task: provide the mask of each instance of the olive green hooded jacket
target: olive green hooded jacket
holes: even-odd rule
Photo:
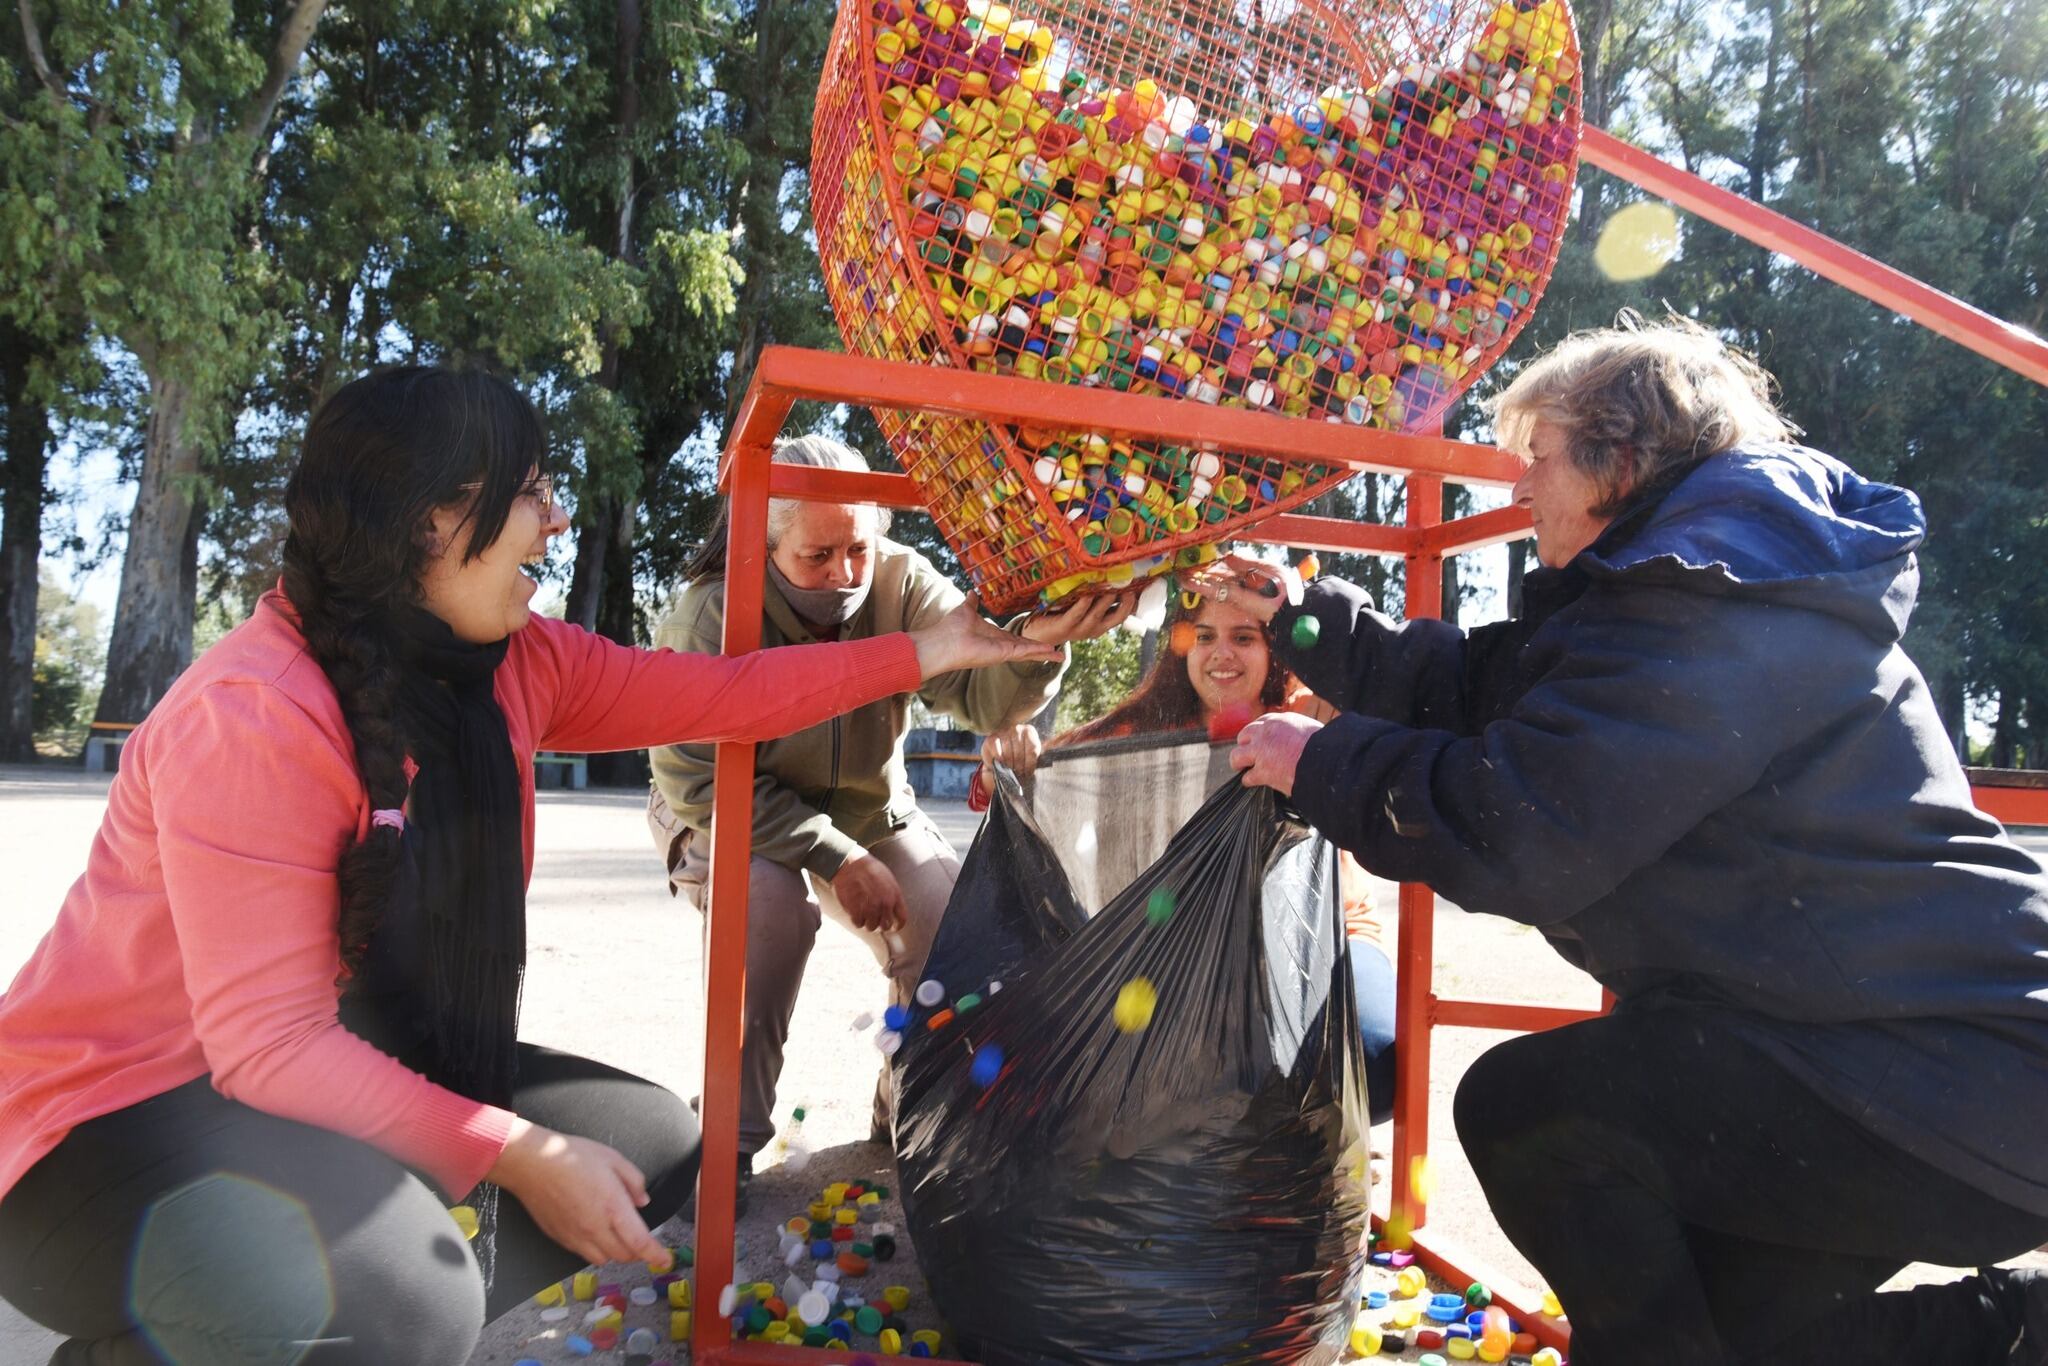
[[[787,866],[828,880],[855,851],[882,842],[907,821],[916,807],[900,748],[909,718],[910,694],[899,694],[798,733],[759,745],[756,755],[753,852]],[[964,594],[918,551],[880,537],[870,594],[837,639],[858,639],[928,627],[964,600]],[[950,673],[927,681],[918,694],[928,708],[983,733],[1034,716],[1056,692],[1065,664],[1034,662]],[[676,831],[708,832],[713,802],[714,746],[676,745],[650,751],[655,785],[675,823],[656,821]],[[685,589],[660,625],[654,644],[679,651],[718,653],[722,647],[725,583],[722,578],[698,581]],[[770,579],[764,586],[763,647],[816,642]]]

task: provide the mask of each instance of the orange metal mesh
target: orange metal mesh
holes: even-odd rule
[[[1426,428],[1513,339],[1547,283],[1567,219],[1579,134],[1577,41],[1565,0],[1381,4],[1366,0],[1179,0],[1175,4],[1048,0],[1025,9],[963,0],[843,0],[816,107],[812,173],[814,219],[830,297],[847,346],[858,353],[1168,395],[1403,431]],[[1346,476],[1328,465],[916,414],[878,412],[884,432],[991,608],[1198,561],[1236,530],[1309,499]]]

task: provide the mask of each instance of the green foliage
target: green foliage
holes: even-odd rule
[[[38,747],[49,753],[78,753],[103,675],[105,648],[98,611],[93,605],[76,599],[47,571],[41,575],[38,587],[32,704],[34,728]]]
[[[46,80],[17,21],[0,25],[17,80],[0,93],[0,309],[45,346],[35,391],[74,437],[102,431],[132,477],[172,427],[197,446],[173,482],[204,497],[206,593],[232,615],[275,580],[281,489],[306,415],[335,387],[376,364],[423,358],[487,365],[521,382],[546,414],[553,464],[570,474],[580,556],[554,566],[572,616],[628,639],[716,512],[715,454],[763,345],[837,346],[809,226],[807,175],[813,94],[835,8],[823,0],[365,0],[325,11],[291,78],[272,83],[289,20],[319,6],[39,0],[27,7],[47,62]],[[1588,119],[2038,333],[2048,326],[2048,7],[2026,0],[1749,0],[1580,0]],[[1452,420],[1451,431],[1484,440],[1483,398],[1566,331],[1672,305],[1758,353],[1782,378],[1785,407],[1824,449],[1920,492],[1932,525],[1912,646],[1954,725],[1972,701],[1993,719],[1992,755],[2048,761],[2048,461],[2048,392],[1721,230],[1686,219],[1681,254],[1651,279],[1618,283],[1595,266],[1598,233],[1639,191],[1584,167],[1577,221],[1534,324]],[[1101,712],[1136,681],[1136,639],[1121,634],[1080,648],[1060,723]],[[1311,510],[1387,523],[1402,520],[1400,481],[1363,477]],[[882,469],[895,466],[868,413],[798,410],[789,428],[838,430]],[[1400,562],[1325,554],[1324,564],[1400,610]],[[895,533],[957,571],[926,517],[911,515]]]
[[[1058,696],[1053,734],[1061,733],[1106,713],[1135,689],[1140,677],[1140,638],[1128,630],[1117,629],[1095,640],[1077,642],[1070,646],[1071,660]]]

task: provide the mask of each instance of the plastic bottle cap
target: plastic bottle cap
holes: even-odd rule
[[[928,1008],[936,1006],[945,999],[945,988],[937,980],[927,979],[919,983],[915,991],[915,998],[918,1004]]]
[[[804,1293],[796,1303],[796,1312],[806,1325],[814,1327],[822,1325],[830,1313],[830,1304],[824,1295],[815,1289]]]

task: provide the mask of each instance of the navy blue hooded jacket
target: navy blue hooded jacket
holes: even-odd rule
[[[2013,1205],[2048,1215],[2048,874],[1975,806],[1922,676],[1899,644],[1916,596],[1924,518],[1912,492],[1863,479],[1832,457],[1789,444],[1711,456],[1663,496],[1624,514],[1566,568],[1527,576],[1524,618],[1467,632],[1438,621],[1392,622],[1351,585],[1323,580],[1275,620],[1279,657],[1317,694],[1347,709],[1307,743],[1292,794],[1299,811],[1376,875],[1425,883],[1462,907],[1527,922],[1633,1010],[1675,1005],[1708,1009],[1873,1132]],[[1313,648],[1292,645],[1292,621],[1306,611],[1322,628]]]

